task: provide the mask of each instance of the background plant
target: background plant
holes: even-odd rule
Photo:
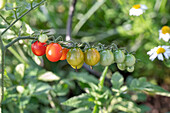
[[[93,109],[94,105],[96,105],[95,109],[98,110],[112,112],[116,112],[120,111],[131,112],[132,108],[137,112],[142,109],[136,104],[145,100],[147,96],[143,93],[132,92],[135,90],[147,92],[161,94],[168,96],[168,94],[163,90],[147,82],[144,78],[131,80],[132,77],[146,76],[152,83],[160,85],[165,84],[169,84],[169,75],[168,62],[163,63],[155,61],[151,62],[146,54],[146,52],[161,42],[158,39],[158,30],[164,25],[169,25],[169,17],[168,12],[170,8],[168,0],[156,1],[138,1],[130,0],[125,2],[120,0],[114,1],[110,0],[110,1],[103,0],[97,1],[93,0],[89,1],[85,0],[77,1],[76,10],[73,17],[73,26],[72,39],[77,41],[86,42],[90,42],[90,44],[95,44],[99,42],[109,45],[112,40],[121,47],[123,47],[129,51],[136,51],[135,57],[142,60],[135,67],[135,72],[131,74],[125,71],[120,73],[125,77],[126,84],[122,86],[123,82],[121,74],[115,73],[122,80],[117,87],[114,83],[110,84],[110,80],[106,79],[104,88],[101,91],[98,85],[99,81],[98,80],[100,74],[104,67],[98,65],[93,68],[98,72],[92,72],[96,76],[88,74],[86,69],[82,68],[79,73],[71,72],[74,71],[65,61],[54,63],[49,62],[45,57],[37,57],[33,55],[30,49],[31,41],[27,40],[21,40],[10,47],[8,47],[5,58],[5,77],[3,81],[5,82],[5,95],[3,103],[4,112],[67,112],[73,110],[73,108],[69,108],[60,104],[60,103],[65,101],[71,97],[87,92],[87,94],[80,96],[76,100],[82,101],[84,105],[76,106],[76,104],[72,107],[79,107],[73,112],[82,112],[88,110],[86,106],[89,105],[91,112]],[[1,10],[0,29],[4,44],[10,43],[13,40],[18,40],[17,36],[21,36],[23,39],[30,38],[31,33],[42,30],[45,32],[49,30],[48,35],[52,35],[56,36],[62,35],[63,37],[70,36],[66,31],[66,27],[68,16],[69,6],[69,2],[65,0],[61,1],[48,1],[46,4],[26,15],[21,20],[19,17],[38,3],[40,1],[35,1],[31,3],[24,1],[17,0],[16,2],[12,1],[7,1],[6,10]],[[144,15],[144,20],[140,17],[132,17],[128,16],[128,12],[131,6],[140,3],[147,4],[149,10]],[[114,64],[109,67],[107,78],[116,77],[112,75],[115,71],[119,71]],[[2,33],[16,18],[19,21],[11,27],[3,36]],[[87,100],[87,97],[91,99],[90,104]],[[92,97],[98,96],[97,101]],[[132,107],[127,107],[129,102]],[[148,29],[148,27],[152,29],[152,33]],[[137,97],[138,99],[131,98],[129,97]],[[101,102],[106,105],[100,105]],[[145,107],[147,112],[148,108],[149,107]],[[143,97],[141,101],[139,97]],[[150,91],[151,88],[154,92]],[[111,85],[113,88],[110,89]],[[146,83],[146,85],[141,83]],[[124,90],[124,88],[129,90]]]

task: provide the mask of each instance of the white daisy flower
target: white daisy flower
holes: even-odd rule
[[[159,40],[162,39],[167,42],[169,41],[170,37],[170,27],[166,26],[163,26],[161,30],[159,30]]]
[[[152,62],[157,56],[159,60],[163,61],[165,56],[166,59],[169,59],[170,55],[170,46],[164,46],[166,45],[162,46],[155,47],[148,52],[146,53],[151,57],[149,58]],[[164,54],[164,58],[163,56]]]
[[[130,15],[137,16],[138,16],[144,13],[146,9],[148,9],[146,5],[138,4],[134,5],[129,11],[129,15],[132,16]]]

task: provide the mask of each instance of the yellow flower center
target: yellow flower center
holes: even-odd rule
[[[133,6],[133,8],[138,9],[141,7],[140,4],[137,4]]]
[[[166,26],[163,26],[162,29],[161,29],[163,34],[170,33],[170,27]]]
[[[164,48],[160,47],[161,48],[158,48],[156,52],[158,53],[156,54],[164,53],[166,50]]]

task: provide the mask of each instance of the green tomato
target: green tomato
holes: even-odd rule
[[[129,72],[133,72],[134,70],[134,66],[130,66],[132,67],[127,67],[127,71]]]
[[[6,1],[7,0],[0,0],[0,9],[3,9],[5,7]]]
[[[130,66],[129,67],[134,65],[136,61],[136,57],[135,59],[134,55],[130,54],[127,54],[125,58],[125,62],[126,66]]]
[[[48,36],[45,34],[41,34],[40,36],[39,34],[38,40],[42,43],[46,42],[48,40]]]
[[[126,65],[123,63],[117,63],[118,70],[119,68],[122,72],[123,71],[126,69]]]
[[[100,64],[104,66],[108,66],[112,64],[114,61],[114,54],[109,50],[104,50],[100,52]]]
[[[67,62],[71,65],[75,67],[79,65],[83,62],[84,62],[84,54],[80,48],[73,48],[69,50],[67,54]]]
[[[118,63],[123,63],[125,59],[125,55],[123,51],[119,50],[117,50],[114,52],[115,62]]]
[[[84,59],[85,63],[91,66],[93,66],[97,64],[100,60],[100,54],[95,48],[91,48],[86,50],[85,49],[84,55]]]
[[[71,67],[75,69],[79,69],[83,66],[84,62],[84,61],[77,66],[72,66],[71,64]]]

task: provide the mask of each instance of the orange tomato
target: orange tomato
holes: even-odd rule
[[[68,51],[69,51],[69,49],[62,47],[62,55],[60,59],[61,60],[66,60]]]

